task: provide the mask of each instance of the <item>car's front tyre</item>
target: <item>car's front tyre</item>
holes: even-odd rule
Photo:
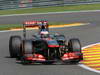
[[[20,36],[11,36],[9,42],[9,49],[10,57],[13,58],[17,58],[20,53],[20,52],[22,41]]]

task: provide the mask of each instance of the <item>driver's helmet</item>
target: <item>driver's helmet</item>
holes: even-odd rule
[[[42,31],[40,32],[41,38],[48,38],[49,36],[49,35],[48,31]]]
[[[49,34],[48,31],[41,31],[40,34],[45,35]]]
[[[59,36],[60,34],[59,33],[55,33],[55,36]]]

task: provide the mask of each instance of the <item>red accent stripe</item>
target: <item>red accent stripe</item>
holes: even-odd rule
[[[100,51],[92,51],[90,52],[82,52],[85,53],[91,53],[96,52],[100,52]]]
[[[100,58],[98,59],[90,59],[92,60],[88,59],[90,60],[86,59],[88,60],[83,60],[84,62],[88,61],[86,62],[96,61],[100,60]]]
[[[24,26],[27,27],[37,27],[37,25],[26,25],[28,26]]]
[[[47,23],[47,21],[27,21],[23,22],[23,24],[28,25],[36,25],[38,23],[43,23],[41,22]]]
[[[97,57],[84,57],[83,55],[84,59],[90,58],[88,59],[95,58]]]
[[[48,47],[59,47],[59,45],[48,45]]]
[[[98,49],[85,49],[87,50],[81,50],[84,51],[93,51]],[[98,51],[99,51],[100,50],[98,50]]]
[[[91,66],[89,67],[96,68],[100,68],[100,66]]]
[[[100,55],[100,53],[98,54],[82,54],[85,56],[91,56]]]
[[[88,63],[84,63],[84,60],[83,62],[84,64],[89,65],[96,64],[100,64],[100,62],[98,63],[91,63],[93,62]]]

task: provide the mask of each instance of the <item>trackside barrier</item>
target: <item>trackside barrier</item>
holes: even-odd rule
[[[0,10],[2,10],[7,9],[5,10],[9,9],[13,9],[26,8],[38,7],[51,6],[62,6],[68,4],[69,5],[74,4],[78,4],[91,3],[96,3],[100,2],[100,0],[0,0]]]

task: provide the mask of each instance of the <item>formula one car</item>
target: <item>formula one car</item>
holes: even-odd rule
[[[58,61],[59,60],[65,63],[79,63],[82,59],[83,61],[83,55],[81,51],[81,45],[79,39],[75,38],[70,39],[67,43],[66,40],[66,39],[64,35],[59,34],[55,33],[57,34],[49,34],[49,28],[48,28],[49,26],[47,22],[48,21],[28,21],[23,23],[23,38],[22,38],[19,36],[11,36],[9,42],[9,49],[10,57],[12,58],[16,58],[20,60],[22,64],[40,63],[45,64],[53,64],[53,63]],[[39,32],[36,34],[32,35],[32,38],[30,39],[26,38],[26,27],[37,27],[39,28]]]

